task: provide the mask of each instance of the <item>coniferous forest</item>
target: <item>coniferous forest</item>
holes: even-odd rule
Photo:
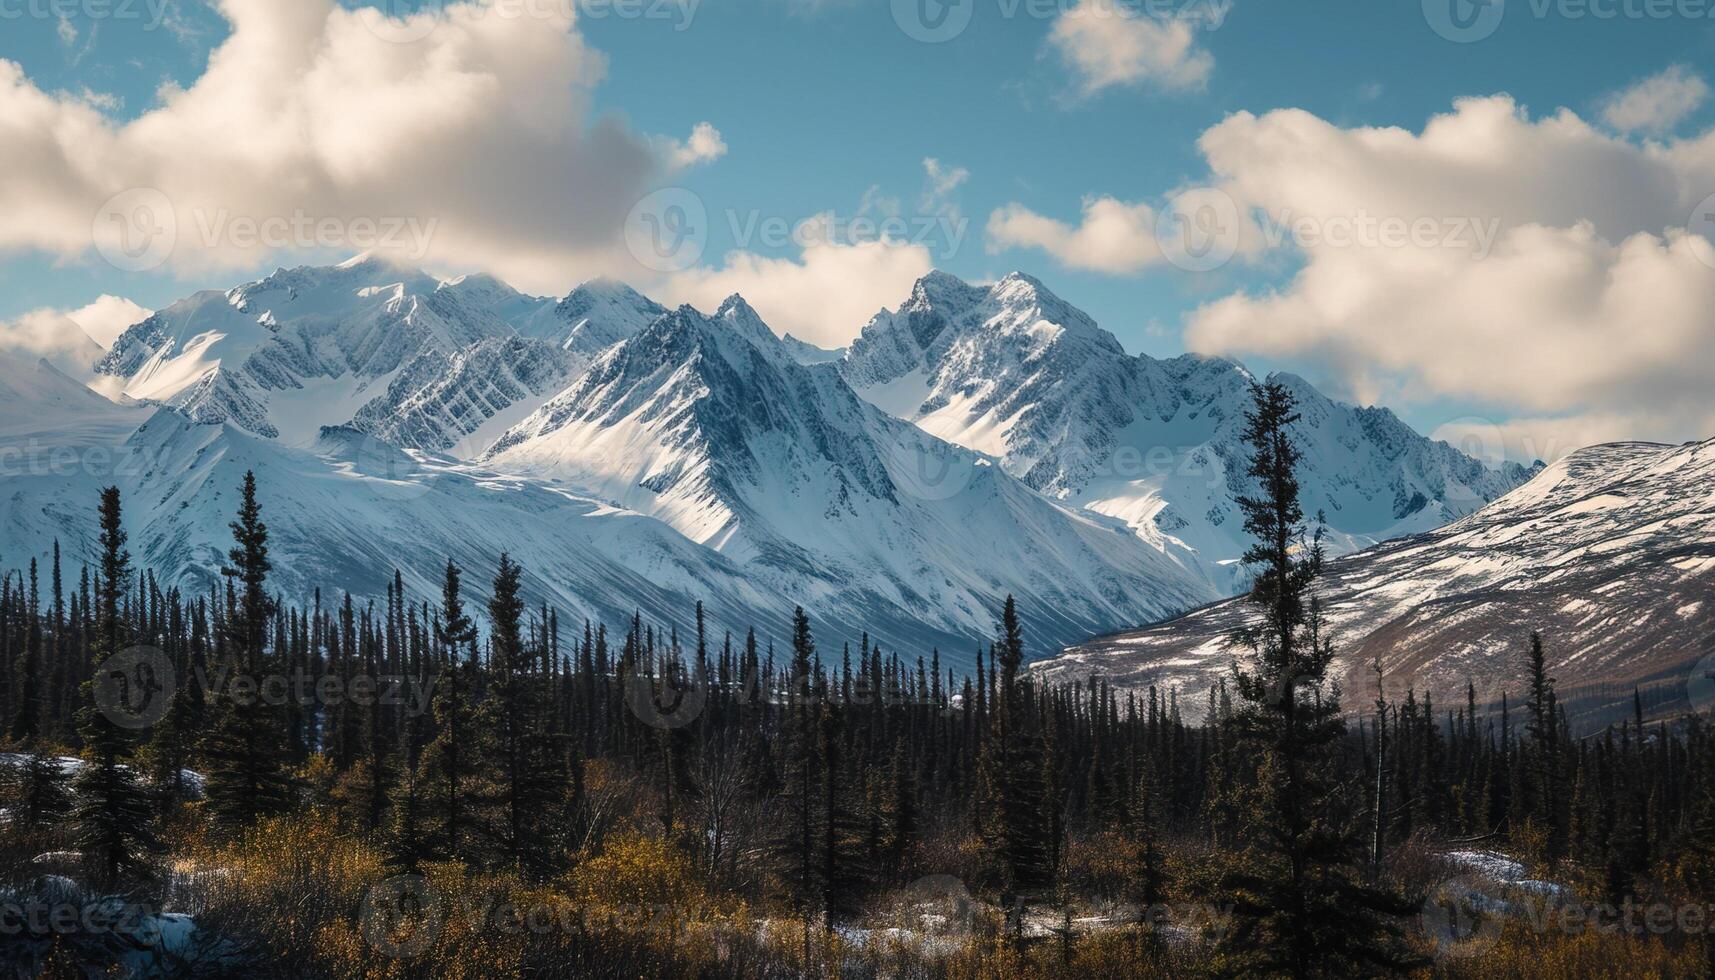
[[[1705,976],[1715,961],[1715,733],[1701,717],[1628,721],[1594,733],[1574,732],[1555,696],[1556,638],[1522,622],[1502,704],[1479,703],[1476,677],[1464,690],[1341,690],[1329,678],[1342,649],[1317,599],[1323,549],[1299,503],[1292,395],[1274,382],[1256,388],[1247,430],[1254,495],[1243,500],[1254,625],[1232,638],[1234,670],[1212,690],[1116,690],[1103,683],[1044,685],[1031,674],[1030,624],[1009,596],[995,596],[993,636],[965,672],[934,651],[884,649],[865,636],[826,636],[807,615],[717,635],[699,603],[693,632],[657,626],[643,610],[626,623],[571,622],[526,594],[521,567],[502,553],[485,568],[444,567],[438,596],[377,582],[382,598],[280,595],[270,588],[269,486],[246,477],[218,587],[187,595],[131,561],[119,490],[86,502],[97,558],[11,567],[0,582],[0,961],[13,976],[598,977]]]

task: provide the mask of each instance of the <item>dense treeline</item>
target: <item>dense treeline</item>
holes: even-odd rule
[[[0,579],[0,727],[17,755],[5,788],[6,875],[19,885],[38,852],[76,851],[92,884],[114,891],[158,892],[186,853],[259,846],[257,834],[319,825],[375,854],[385,875],[479,875],[551,890],[628,855],[654,855],[653,880],[686,881],[711,909],[729,902],[795,926],[799,972],[827,955],[828,932],[921,883],[948,876],[999,913],[995,942],[1015,955],[1036,943],[1043,909],[1130,908],[1130,968],[1265,975],[1362,975],[1428,968],[1415,919],[1424,897],[1405,867],[1413,855],[1455,842],[1505,848],[1612,902],[1636,895],[1715,896],[1715,746],[1703,721],[1630,723],[1574,739],[1556,696],[1544,639],[1520,638],[1518,696],[1489,713],[1468,690],[1376,697],[1355,723],[1325,672],[1335,651],[1313,594],[1322,552],[1298,506],[1290,395],[1264,385],[1249,423],[1258,497],[1244,500],[1259,626],[1236,639],[1238,670],[1212,691],[1118,691],[1103,683],[1040,685],[1026,672],[1027,626],[1009,597],[971,677],[944,667],[937,651],[909,655],[857,638],[820,638],[801,609],[781,637],[708,633],[700,604],[691,636],[634,617],[615,632],[529,603],[512,559],[497,555],[481,630],[466,603],[465,570],[448,563],[440,597],[409,596],[396,576],[380,601],[317,595],[298,605],[270,592],[265,488],[246,475],[222,588],[187,596],[130,563],[117,489],[92,502],[100,553],[92,566],[21,568]],[[1145,914],[1184,903],[1222,911],[1222,929]],[[74,777],[53,756],[80,755]]]

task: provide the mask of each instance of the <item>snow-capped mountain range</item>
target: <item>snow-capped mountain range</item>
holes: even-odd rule
[[[1715,445],[1714,441],[1681,446],[1629,443],[1590,447],[1563,458],[1517,489],[1474,514],[1436,531],[1389,542],[1333,562],[1318,588],[1335,642],[1347,707],[1367,710],[1377,690],[1372,664],[1379,656],[1391,694],[1428,693],[1445,708],[1464,703],[1470,683],[1481,707],[1493,709],[1504,692],[1517,704],[1524,693],[1523,670],[1530,631],[1541,630],[1562,703],[1584,731],[1631,714],[1634,687],[1639,690],[1652,717],[1715,709]],[[1208,687],[1230,671],[1235,654],[1225,640],[1255,612],[1242,599],[1222,602],[1174,621],[1084,643],[1033,667],[1043,676],[1062,681],[1100,675],[1123,687],[1175,689],[1192,715],[1200,714]]]
[[[1246,547],[1235,497],[1247,491],[1242,433],[1251,375],[1233,361],[1188,355],[1168,360],[1127,356],[1117,339],[1026,275],[1014,273],[985,289],[937,272],[922,280],[897,312],[883,312],[867,325],[845,359],[845,375],[864,398],[942,438],[989,454],[1026,484],[1056,499],[1122,520],[1145,541],[1200,571],[1221,594],[1238,590],[1238,558]],[[1301,403],[1305,509],[1326,514],[1332,550],[1343,554],[1401,534],[1430,530],[1473,511],[1527,479],[1530,472],[1514,463],[1492,469],[1446,444],[1421,437],[1385,408],[1358,408],[1332,401],[1301,378],[1285,377]]]
[[[698,597],[733,626],[779,624],[800,601],[837,636],[867,629],[893,645],[961,657],[992,632],[995,602],[1008,591],[1021,598],[1038,652],[1211,602],[1235,590],[1237,436],[1251,376],[1229,360],[1134,358],[1087,317],[1023,274],[978,287],[937,272],[919,282],[897,312],[881,311],[847,351],[824,351],[776,333],[738,296],[713,313],[666,309],[616,281],[588,282],[560,299],[527,296],[487,276],[443,280],[362,257],[336,267],[283,270],[254,283],[191,295],[126,330],[96,365],[95,393],[47,366],[9,360],[1,379],[33,413],[29,426],[0,425],[0,435],[127,461],[76,472],[0,472],[0,555],[44,554],[58,535],[78,558],[96,485],[121,485],[139,559],[168,580],[205,586],[223,555],[233,491],[245,467],[256,468],[276,543],[278,580],[289,595],[317,586],[374,595],[397,565],[426,596],[446,556],[481,571],[505,548],[530,569],[544,600],[612,622],[639,606],[660,619],[681,619]],[[1346,549],[1460,516],[1523,481],[1522,468],[1494,469],[1414,433],[1386,410],[1342,406],[1293,378],[1303,400],[1314,479],[1306,491]]]

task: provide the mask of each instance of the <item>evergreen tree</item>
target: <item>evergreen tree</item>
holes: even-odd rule
[[[208,805],[217,822],[231,832],[247,827],[260,818],[289,812],[295,800],[295,787],[286,756],[287,735],[280,709],[261,696],[259,687],[257,692],[230,690],[216,701],[213,727],[203,745]],[[268,556],[268,530],[262,521],[253,472],[245,472],[237,519],[230,524],[235,544],[228,554],[229,566],[222,570],[228,581],[229,600],[224,632],[232,676],[250,678],[260,686],[278,663],[265,650],[275,603],[266,590],[266,577],[272,566]]]
[[[546,864],[544,825],[554,812],[565,784],[559,754],[550,750],[545,729],[546,705],[540,676],[535,672],[535,652],[526,646],[522,620],[525,606],[521,596],[522,568],[502,553],[487,609],[491,625],[490,654],[493,678],[482,715],[481,727],[492,733],[499,815],[492,832],[511,864],[526,871],[540,872]]]
[[[73,800],[68,789],[68,779],[64,769],[56,758],[40,749],[24,756],[7,775],[14,804],[12,816],[17,827],[27,832],[39,834],[54,829],[73,808]]]
[[[148,794],[138,781],[132,763],[133,734],[108,715],[113,706],[98,704],[94,679],[83,683],[83,706],[78,716],[85,763],[72,783],[76,800],[72,815],[76,846],[84,855],[97,882],[104,886],[117,885],[125,876],[149,876],[147,854],[158,846],[148,828],[150,812]],[[119,656],[126,646],[127,625],[121,616],[120,602],[128,587],[131,575],[118,487],[109,487],[101,492],[99,510],[100,578],[97,593],[96,627],[92,655],[97,674],[106,671],[120,675],[109,679],[116,684],[128,683],[127,666]]]
[[[437,733],[423,752],[429,829],[435,852],[443,857],[470,858],[471,798],[476,789],[480,771],[478,744],[481,738],[472,701],[476,632],[473,621],[466,615],[461,594],[461,571],[449,558],[444,571],[441,606],[435,632],[441,665],[432,706]]]
[[[1345,734],[1337,693],[1324,678],[1333,653],[1311,593],[1322,566],[1320,541],[1307,541],[1296,470],[1300,457],[1289,430],[1299,418],[1291,391],[1276,379],[1253,387],[1253,408],[1247,413],[1246,439],[1251,451],[1249,473],[1262,492],[1239,501],[1253,543],[1244,559],[1256,573],[1248,599],[1260,615],[1260,625],[1240,631],[1234,639],[1250,656],[1236,674],[1242,706],[1235,717],[1242,758],[1254,760],[1255,777],[1243,791],[1239,847],[1219,860],[1210,883],[1217,904],[1232,909],[1233,927],[1219,939],[1220,971],[1240,975],[1336,976],[1401,972],[1414,966],[1403,941],[1402,917],[1417,912],[1417,905],[1365,886],[1358,812],[1336,773],[1336,745]]]
[[[1018,678],[1024,652],[1021,624],[1013,597],[1008,595],[1003,608],[997,652],[999,669],[998,698],[994,714],[994,733],[989,745],[997,822],[991,833],[991,845],[1006,871],[1008,904],[1040,893],[1052,885],[1055,871],[1050,855],[1051,842],[1047,816],[1046,753],[1030,684]]]

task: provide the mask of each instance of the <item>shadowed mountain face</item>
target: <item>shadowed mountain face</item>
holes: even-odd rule
[[[1319,594],[1332,623],[1348,708],[1367,707],[1376,692],[1372,661],[1380,657],[1390,690],[1429,692],[1444,709],[1464,700],[1470,683],[1481,706],[1497,707],[1503,692],[1516,704],[1524,694],[1523,673],[1530,630],[1543,632],[1552,671],[1574,726],[1587,730],[1631,713],[1633,688],[1640,690],[1649,715],[1666,716],[1715,704],[1715,441],[1676,447],[1631,443],[1593,447],[1568,456],[1490,506],[1441,530],[1395,541],[1331,562]],[[1224,640],[1252,614],[1244,600],[1230,600],[1160,625],[1090,641],[1034,667],[1040,675],[1060,680],[1098,675],[1124,686],[1176,689],[1193,714],[1202,712],[1205,690],[1229,670],[1235,653]]]

